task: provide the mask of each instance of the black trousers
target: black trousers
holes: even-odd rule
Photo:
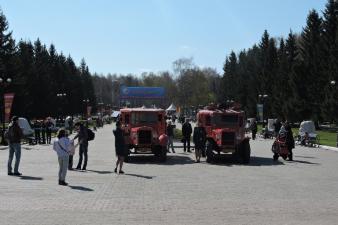
[[[187,146],[187,150],[190,151],[190,136],[186,136],[185,138],[184,136],[183,146],[184,144],[184,152],[186,152],[186,148]]]
[[[47,144],[51,144],[51,135],[52,131],[47,129],[46,132],[47,140]]]
[[[73,165],[73,155],[69,155],[69,160],[68,169],[72,169]]]
[[[81,169],[81,167],[83,159],[84,157],[84,163],[82,169],[86,169],[88,158],[88,144],[80,144],[79,153],[79,163],[78,161],[77,169]]]

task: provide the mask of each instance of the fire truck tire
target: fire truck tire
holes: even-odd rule
[[[241,153],[242,159],[243,164],[248,164],[250,161],[250,157],[251,151],[249,142],[244,142],[246,143],[243,143],[241,147],[242,148],[241,151],[242,149]]]
[[[212,144],[211,142],[207,141],[206,146],[206,161],[207,163],[211,163],[213,160],[214,156]]]

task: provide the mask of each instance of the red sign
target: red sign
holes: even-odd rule
[[[14,95],[16,94],[12,93],[5,93],[4,95],[5,111],[5,121],[8,122],[9,122],[12,106],[13,101],[14,99]]]

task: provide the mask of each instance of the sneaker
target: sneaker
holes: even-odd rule
[[[82,170],[86,170],[86,167],[83,167]]]
[[[69,184],[64,181],[59,181],[59,185],[66,186]]]
[[[114,171],[114,173],[117,173],[117,168],[115,168]]]
[[[23,174],[19,172],[15,172],[13,175],[17,176],[21,176]]]
[[[76,167],[76,170],[81,170],[81,167]]]
[[[8,172],[9,177],[10,176],[15,175],[11,172]]]
[[[119,173],[120,174],[124,174],[124,171],[120,170]]]

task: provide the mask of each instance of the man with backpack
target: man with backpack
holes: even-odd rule
[[[22,176],[20,175],[22,175],[19,171],[19,167],[21,156],[21,139],[24,137],[23,132],[18,123],[18,119],[20,119],[16,116],[14,116],[5,135],[9,143],[9,148],[8,169],[8,175]],[[15,154],[16,159],[14,169],[14,174],[12,171],[12,162],[14,155]]]
[[[86,170],[87,163],[88,159],[88,140],[89,142],[88,135],[88,131],[89,129],[80,122],[76,122],[78,123],[75,123],[75,127],[78,132],[78,133],[74,138],[74,139],[78,138],[78,142],[80,146],[79,149],[79,160],[78,164],[76,168],[77,170],[81,170],[81,167],[83,158],[84,156],[84,163],[82,169],[82,170]]]

